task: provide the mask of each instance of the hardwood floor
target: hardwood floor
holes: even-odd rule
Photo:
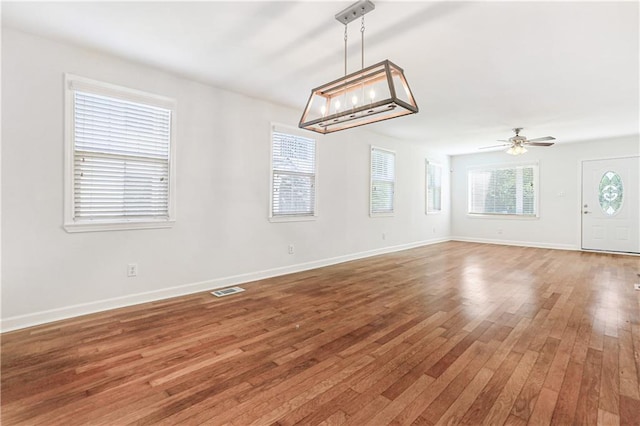
[[[633,282],[640,282],[640,257],[449,242],[242,285],[248,291],[220,299],[204,293],[67,320],[2,335],[2,424],[57,425],[191,424],[272,425],[311,424],[334,425],[486,424],[493,425],[640,424],[640,292],[633,290]]]

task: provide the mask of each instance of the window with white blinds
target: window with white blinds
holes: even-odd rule
[[[370,189],[370,215],[390,215],[394,213],[395,174],[395,152],[374,147],[371,147],[371,167],[370,174],[371,178]]]
[[[469,170],[468,177],[469,199],[468,214],[501,215],[537,216],[538,212],[537,204],[538,194],[538,164],[524,164],[515,166],[486,168]]]
[[[277,219],[313,218],[316,214],[316,140],[296,134],[286,128],[278,128],[274,126],[271,133],[272,147],[271,190],[271,201],[270,218]]]
[[[442,209],[442,166],[436,163],[431,162],[427,160],[426,163],[426,180],[425,184],[426,190],[426,213],[439,213]]]
[[[64,224],[70,231],[166,226],[173,220],[171,199],[172,185],[172,132],[173,102],[168,99],[77,77],[67,76],[68,127],[67,134],[69,151],[68,160],[71,166],[68,192],[71,196],[69,210]]]

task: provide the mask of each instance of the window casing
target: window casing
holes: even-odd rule
[[[442,165],[426,160],[425,167],[425,176],[426,214],[434,214],[442,212]]]
[[[538,164],[521,164],[517,165],[501,166],[473,169],[468,171],[468,213],[472,215],[495,215],[533,217],[538,217]]]
[[[295,129],[286,126],[272,125],[271,136],[271,192],[269,217],[271,221],[284,221],[313,220],[316,216],[317,201],[316,176],[317,172],[316,155],[316,140],[308,137]]]
[[[95,231],[169,227],[175,222],[175,175],[174,171],[175,155],[175,100],[168,98],[67,74],[65,80],[65,214],[64,227],[69,232]]]
[[[390,216],[394,214],[395,189],[395,152],[388,150],[371,146],[370,171],[370,216]]]

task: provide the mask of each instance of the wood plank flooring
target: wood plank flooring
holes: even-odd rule
[[[640,292],[633,291],[633,282],[640,282],[640,257],[451,242],[447,242],[242,285],[248,291],[221,299],[202,293],[48,324],[2,335],[1,419],[3,425],[128,425],[171,424],[252,425],[439,425],[443,424],[530,425],[640,425]]]

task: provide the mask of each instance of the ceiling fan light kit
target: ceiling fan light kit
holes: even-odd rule
[[[370,0],[361,0],[335,15],[335,19],[345,25],[345,76],[313,89],[300,120],[299,127],[324,134],[368,124],[419,112],[418,108],[405,76],[403,69],[388,60],[364,68],[364,15],[376,8]],[[358,18],[362,20],[361,33],[362,41],[361,46],[362,70],[347,75],[347,24]]]
[[[524,146],[520,145],[515,145],[510,147],[505,151],[505,152],[511,155],[517,156],[525,153],[528,151]]]
[[[514,128],[515,135],[507,140],[498,140],[501,142],[508,142],[504,144],[490,146],[479,148],[482,149],[487,149],[507,146],[508,148],[505,152],[508,154],[516,156],[528,152],[525,146],[550,146],[555,144],[552,142],[546,142],[548,141],[555,140],[555,138],[551,136],[547,136],[533,139],[527,139],[526,136],[518,134],[524,129],[522,128]]]

